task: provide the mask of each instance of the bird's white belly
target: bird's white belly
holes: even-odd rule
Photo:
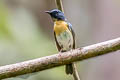
[[[62,50],[63,51],[67,51],[73,48],[73,38],[72,34],[69,30],[65,30],[67,31],[61,33],[60,35],[56,36],[58,43]]]

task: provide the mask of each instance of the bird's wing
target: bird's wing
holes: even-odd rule
[[[68,25],[68,27],[71,32],[72,32],[73,40],[73,49],[75,49],[75,34],[72,28],[72,26],[69,22]]]
[[[61,47],[60,47],[56,38],[55,31],[54,34],[56,45],[59,52],[61,49]]]

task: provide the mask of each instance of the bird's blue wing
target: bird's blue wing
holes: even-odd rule
[[[68,24],[68,27],[72,34],[73,38],[73,49],[75,49],[75,34],[72,28],[72,26],[69,22]]]

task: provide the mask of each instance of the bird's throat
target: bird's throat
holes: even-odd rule
[[[67,30],[68,29],[67,25],[68,26],[66,22],[61,20],[62,21],[55,21],[54,24],[54,30],[56,34],[57,35],[58,35],[63,32]]]

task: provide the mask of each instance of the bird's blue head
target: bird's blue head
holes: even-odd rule
[[[54,9],[49,11],[44,11],[47,13],[51,16],[53,20],[65,20],[65,17],[63,12],[57,9]]]

